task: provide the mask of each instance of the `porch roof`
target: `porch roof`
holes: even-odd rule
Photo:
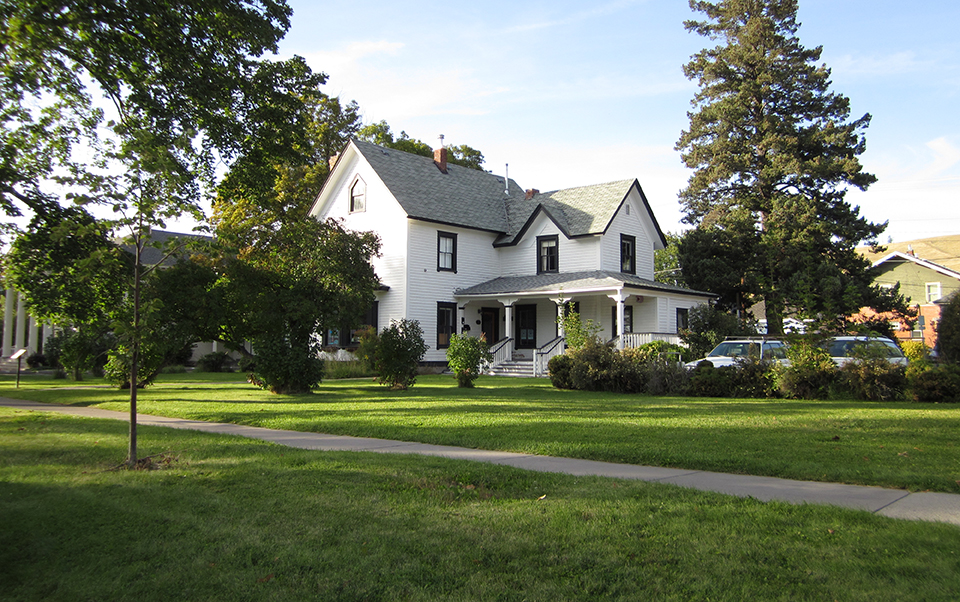
[[[575,294],[592,293],[617,290],[625,288],[648,291],[661,294],[678,294],[712,299],[715,295],[646,279],[634,275],[610,271],[597,270],[580,272],[543,274],[524,276],[501,277],[466,288],[454,290],[454,297],[488,297],[500,295],[530,294],[545,295],[552,294],[570,296]]]

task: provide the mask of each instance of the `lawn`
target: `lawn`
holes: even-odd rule
[[[960,589],[960,529],[951,525],[890,519],[865,512],[818,506],[768,503],[650,483],[536,473],[500,466],[430,457],[293,450],[257,441],[143,426],[140,435],[154,453],[169,452],[158,471],[112,471],[127,449],[125,423],[0,408],[0,599],[14,601],[318,600],[327,601],[392,600],[532,601],[579,600],[842,600],[846,601],[955,600]],[[528,383],[526,405],[546,395]],[[422,392],[440,386],[427,379]],[[249,399],[238,403],[267,404],[264,400]],[[329,403],[319,394],[313,404]]]
[[[305,431],[373,437],[616,462],[957,493],[960,486],[960,404],[883,403],[856,401],[812,401],[651,397],[554,390],[546,380],[481,377],[476,389],[458,389],[450,376],[425,376],[409,391],[391,391],[369,380],[325,381],[313,395],[277,396],[258,390],[233,375],[170,374],[139,394],[138,409],[143,413]],[[25,378],[20,389],[13,388],[13,376],[0,376],[0,395],[127,411],[126,394],[112,389],[38,377]],[[139,440],[145,454],[154,448],[147,436]]]

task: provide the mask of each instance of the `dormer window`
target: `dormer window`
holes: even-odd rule
[[[636,274],[636,238],[633,236],[621,234],[621,243],[620,241],[621,251],[620,255],[621,263],[621,273]]]
[[[554,273],[558,272],[558,235],[537,237],[538,256],[537,273]]]
[[[366,188],[365,183],[361,178],[357,177],[350,189],[350,203],[349,212],[351,213],[364,212],[366,207],[365,196]]]

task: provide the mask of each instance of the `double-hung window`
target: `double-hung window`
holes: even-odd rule
[[[538,258],[537,273],[554,273],[559,271],[558,266],[558,235],[551,236],[542,236],[537,238]]]
[[[636,274],[636,237],[631,235],[621,234],[620,246],[621,250],[620,256],[621,264],[621,272],[631,274]]]
[[[457,312],[457,307],[455,303],[442,302],[438,302],[437,307],[437,349],[444,349],[449,347],[451,339],[451,335],[455,333],[455,320]]]
[[[437,271],[448,271],[457,272],[457,234],[438,231],[438,243],[437,266]]]
[[[932,303],[938,300],[942,297],[942,291],[940,282],[925,283],[925,297],[927,303]]]

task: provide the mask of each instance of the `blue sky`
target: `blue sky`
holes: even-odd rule
[[[673,146],[688,123],[687,113],[696,85],[683,77],[682,68],[692,54],[713,43],[685,30],[682,21],[695,17],[684,0],[601,0],[597,3],[550,0],[519,0],[464,3],[434,1],[336,0],[325,1],[289,0],[294,12],[291,29],[281,45],[281,56],[304,55],[313,69],[330,75],[324,92],[359,102],[366,123],[386,120],[394,130],[435,145],[442,133],[447,144],[467,144],[484,152],[486,169],[502,174],[509,163],[509,175],[523,187],[547,190],[631,178],[638,178],[665,233],[683,229],[677,195],[689,176]],[[871,221],[890,221],[884,242],[960,233],[960,40],[960,1],[800,0],[798,36],[805,47],[823,46],[822,62],[832,69],[833,90],[851,98],[852,117],[872,114],[863,165],[880,180],[866,192],[853,191],[847,196]]]

